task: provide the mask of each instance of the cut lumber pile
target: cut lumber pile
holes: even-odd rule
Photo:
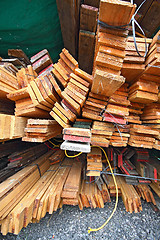
[[[27,87],[29,83],[37,77],[37,74],[33,69],[31,65],[28,65],[27,68],[22,68],[19,70],[18,71],[16,74],[18,83],[18,87],[19,89],[25,87]]]
[[[81,183],[81,176],[82,166],[81,162],[74,162],[68,175],[64,185],[63,190],[61,195],[63,204],[70,205],[78,205],[79,201],[79,194]]]
[[[135,189],[132,185],[128,185],[125,181],[123,177],[119,177],[118,175],[117,180],[119,182],[122,195],[122,199],[126,209],[126,211],[131,213],[134,212],[136,213],[142,211],[142,209],[140,197],[138,193],[137,193]]]
[[[12,74],[7,70],[3,67],[0,66],[0,98],[2,99],[7,97],[5,96],[9,93],[18,89],[18,84],[16,76],[15,76]]]
[[[135,186],[135,188],[141,198],[144,198],[142,199],[147,201],[148,202],[152,202],[155,206],[156,204],[156,202],[154,198],[153,194],[150,189],[147,185],[140,184],[140,185]]]
[[[138,50],[141,56],[139,56],[135,48],[134,41],[133,37],[128,37],[127,40],[127,42],[125,50],[125,56],[122,69],[122,74],[125,78],[127,83],[128,82],[131,83],[135,79],[140,76],[145,69],[145,50],[146,52],[145,45],[145,39],[138,37],[136,37],[136,42]],[[151,44],[152,39],[148,38],[146,38],[147,48],[148,49],[150,42]]]
[[[160,104],[158,103],[153,103],[146,105],[144,109],[143,110],[143,115],[142,113],[141,118],[143,123],[148,125],[149,126],[154,130],[158,131],[159,133],[159,135],[155,135],[155,137],[156,139],[153,147],[158,150],[160,150]]]
[[[16,66],[11,63],[7,62],[1,62],[0,60],[0,66],[1,66],[7,70],[8,71],[15,76],[16,76],[17,72],[18,72],[18,68]]]
[[[130,93],[129,100],[135,102],[145,103],[145,104],[154,102],[158,101],[158,90],[160,73],[159,66],[160,66],[159,57],[160,57],[158,45],[160,30],[155,36],[152,41],[149,47],[149,49],[145,63],[145,69],[142,74],[137,78],[139,79],[135,79],[136,83],[133,84],[130,88]]]
[[[22,141],[35,142],[44,142],[62,133],[62,128],[55,120],[37,119],[28,119],[27,124],[24,130],[25,134],[25,135],[22,139]]]
[[[88,153],[88,149],[90,150],[91,137],[91,133],[90,128],[92,122],[91,120],[79,119],[78,119],[74,125],[73,127],[63,129],[63,140],[65,140],[61,145],[61,149],[66,150],[77,151],[84,152],[82,151],[86,146],[86,150]]]
[[[94,121],[92,126],[91,133],[92,133],[91,140],[91,144],[96,146],[107,147],[109,146],[110,140],[114,131],[115,131],[115,128],[113,124],[111,123],[102,122],[98,121]]]
[[[28,118],[22,117],[17,117],[13,115],[4,114],[0,114],[0,124],[1,122],[0,131],[0,141],[4,141],[17,138],[22,138],[24,135],[24,128],[26,127],[27,119]]]
[[[10,100],[15,101],[15,107],[16,105],[15,112],[15,116],[35,117],[48,118],[50,117],[46,109],[48,110],[48,108],[38,102],[32,89],[30,85],[27,85],[29,86],[15,91],[14,91],[7,95],[7,96]],[[31,97],[32,95],[32,99]]]
[[[49,167],[49,162],[48,157],[51,155],[52,151],[49,151],[38,159],[30,166],[28,166],[23,169],[17,173],[0,184],[0,203],[1,201],[0,208],[0,218],[1,220],[5,219],[8,215],[21,200],[34,185],[46,171]]]
[[[98,8],[83,4],[82,4],[80,8],[80,25],[79,38],[78,57],[78,61],[81,69],[82,69],[90,74],[92,73],[93,61],[94,57],[95,39],[95,35],[97,23]]]
[[[52,72],[56,78],[59,84],[64,88],[66,87],[68,82],[70,78],[70,74],[73,73],[75,73],[75,69],[78,68],[78,63],[68,51],[68,50],[64,48],[60,54],[60,60],[59,58],[58,63],[56,63],[52,66],[54,67],[52,71]]]
[[[87,154],[87,166],[86,171],[87,171],[86,175],[89,176],[100,176],[100,172],[102,171],[102,154],[101,149],[100,149],[96,147],[92,147],[91,150],[91,152]]]
[[[126,117],[130,116],[129,115],[129,111],[128,106],[130,105],[130,101],[127,99],[128,95],[128,93],[127,84],[125,83],[110,97],[106,108],[104,114],[103,112],[104,120],[105,121],[107,121],[122,124],[126,124]]]
[[[67,86],[61,94],[62,98],[61,104],[56,103],[53,108],[50,114],[63,128],[67,128],[70,127],[72,121],[73,123],[77,117],[81,114],[81,110],[85,102],[87,94],[88,94],[92,78],[93,77],[80,69],[78,67],[75,71],[75,73],[71,73],[69,82]]]
[[[91,92],[108,96],[110,96],[125,82],[125,78],[122,76],[120,76],[124,58],[125,57],[126,39],[128,34],[127,30],[123,28],[119,30],[108,27],[111,26],[119,26],[128,24],[135,10],[135,5],[128,2],[120,1],[112,2],[104,0],[100,2],[99,15],[99,25],[97,31],[96,45],[95,49],[94,66],[94,78],[92,87]],[[107,27],[101,27],[105,25]]]
[[[128,122],[128,123],[141,124],[142,124],[142,122],[140,116],[143,112],[143,109],[145,105],[141,103],[130,102],[129,109],[129,116],[127,117],[126,118]]]
[[[129,91],[129,100],[133,102],[143,103],[146,104],[150,103],[155,102],[158,100],[158,92],[159,92],[158,88],[159,84],[157,83],[146,80],[141,80],[143,79],[139,80],[130,86]]]
[[[128,144],[133,147],[139,147],[148,148],[152,149],[155,141],[155,136],[159,135],[159,132],[155,130],[154,131],[151,127],[142,125],[131,124],[130,131],[130,136]]]
[[[30,61],[32,65],[34,71],[39,75],[46,75],[49,70],[50,72],[53,68],[53,63],[51,58],[47,49],[45,49],[41,51],[35,55],[31,57]]]
[[[102,121],[102,114],[105,109],[107,105],[108,99],[109,98],[103,95],[97,94],[90,92],[89,91],[89,95],[86,101],[82,110],[82,116],[85,118],[87,118],[95,120]]]
[[[110,139],[110,145],[114,146],[115,147],[126,147],[128,143],[128,139],[130,138],[130,129],[129,125],[120,125],[120,126],[116,124],[115,129],[115,130],[112,135]]]

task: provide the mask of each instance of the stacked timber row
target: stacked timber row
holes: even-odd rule
[[[152,39],[146,38],[146,46],[145,43],[145,39],[143,38],[136,37],[136,42],[139,53],[142,56],[139,56],[135,48],[134,40],[133,37],[128,37],[127,40],[127,42],[125,50],[125,56],[122,69],[121,71],[126,80],[126,82],[130,83],[134,81],[140,74],[142,74],[145,69],[145,57],[146,49],[147,51],[150,43],[151,43]]]
[[[153,147],[158,150],[160,150],[160,109],[160,104],[156,103],[152,103],[150,104],[149,104],[144,108],[143,113],[141,116],[142,122],[150,127],[154,130],[158,131],[159,133],[159,134],[155,135],[155,141]]]
[[[61,145],[61,149],[74,151],[85,152],[90,152],[91,134],[90,128],[91,128],[92,121],[87,119],[77,119],[73,127],[63,129],[63,140],[65,140]]]
[[[91,152],[87,154],[87,166],[86,171],[87,171],[86,175],[89,176],[100,176],[100,172],[102,171],[102,153],[100,149],[95,147],[92,147]]]
[[[110,96],[125,82],[125,78],[121,74],[121,70],[123,65],[123,61],[125,56],[125,52],[128,30],[121,28],[115,30],[114,26],[128,25],[135,10],[135,5],[121,1],[115,2],[107,2],[102,0],[100,3],[99,16],[99,23],[97,31],[96,44],[95,51],[94,64],[94,68],[93,70],[94,74],[94,78],[91,90],[91,92],[108,96]]]
[[[33,69],[37,74],[42,76],[47,74],[47,72],[50,72],[53,68],[53,63],[48,51],[46,50],[48,49],[45,49],[43,50],[32,57],[31,58],[30,60],[32,64]],[[31,71],[31,75],[33,74]]]
[[[62,133],[62,128],[55,120],[37,119],[28,119],[27,124],[27,125],[24,130],[25,134],[25,135],[22,139],[22,141],[35,142],[44,142]]]
[[[0,114],[0,141],[6,141],[12,139],[18,138],[22,138],[24,135],[24,129],[26,125],[27,121],[27,118],[21,117],[17,117],[13,115],[4,114]]]
[[[159,85],[160,71],[159,67],[160,65],[160,61],[159,63],[160,56],[158,52],[159,50],[158,46],[159,42],[159,35],[160,33],[158,32],[153,39],[149,47],[149,49],[145,63],[145,69],[142,74],[138,77],[137,81],[131,85],[129,95],[129,100],[133,102],[145,103],[146,104],[159,101],[158,100],[158,94],[159,90],[158,89]]]

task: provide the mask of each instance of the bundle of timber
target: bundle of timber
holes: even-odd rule
[[[128,91],[127,86],[129,86],[125,83],[110,97],[106,108],[104,114],[103,112],[104,120],[105,121],[113,122],[115,123],[122,124],[126,124],[126,120],[129,115],[129,110],[128,106],[130,105],[130,101],[127,99],[128,95]]]
[[[35,142],[44,142],[62,133],[62,128],[55,120],[37,119],[28,119],[26,129],[25,127],[24,133],[25,131],[25,135],[22,139],[22,141]]]
[[[27,118],[23,117],[17,117],[13,115],[4,114],[0,114],[0,121],[1,125],[0,130],[0,141],[4,141],[6,140],[18,138],[22,138],[24,135],[24,129],[26,125],[27,121]]]
[[[95,35],[97,23],[98,8],[91,6],[83,4],[82,3],[80,10],[80,25],[79,38],[78,57],[78,61],[81,68],[91,74],[92,73],[93,61],[94,57],[95,39]]]
[[[35,55],[31,57],[30,61],[31,61],[33,69],[38,75],[46,75],[48,71],[50,72],[53,68],[53,63],[48,51],[46,50],[48,49],[45,49]]]
[[[125,55],[126,42],[126,38],[129,32],[124,28],[118,29],[110,28],[109,25],[114,26],[118,26],[127,25],[130,21],[133,14],[135,10],[135,5],[128,2],[120,1],[112,2],[103,0],[100,2],[99,17],[99,24],[97,33],[94,62],[94,78],[92,87],[91,91],[94,93],[106,95],[106,96],[110,96],[125,82],[125,78],[122,76],[120,76],[122,65],[123,67],[123,62]]]
[[[158,100],[158,95],[159,89],[158,91],[159,84],[157,83],[142,79],[139,80],[130,86],[129,91],[129,100],[133,102],[143,103],[145,104],[155,102]]]
[[[158,101],[158,90],[159,82],[160,72],[159,68],[160,64],[159,58],[160,56],[158,52],[159,50],[158,46],[159,42],[159,38],[160,30],[155,36],[152,41],[149,47],[149,51],[145,62],[145,69],[142,74],[138,77],[137,81],[130,88],[130,93],[129,100],[135,102],[145,103],[145,104],[154,102]]]
[[[51,73],[50,73],[43,77],[38,77],[35,79],[31,80],[28,86],[13,92],[7,95],[7,97],[13,101],[17,102],[16,103],[15,115],[18,116],[40,117],[47,117],[47,115],[49,119],[49,115],[48,113],[52,108],[55,102],[60,101],[60,97],[61,91],[54,77]]]
[[[86,101],[82,110],[82,115],[84,118],[88,118],[90,119],[102,121],[102,114],[105,109],[107,105],[108,99],[109,98],[103,95],[97,94],[90,92],[89,91],[89,95]]]
[[[98,121],[94,121],[92,126],[91,133],[92,133],[91,140],[91,144],[96,146],[107,147],[109,146],[110,140],[114,131],[115,131],[115,128],[113,124],[111,123],[102,122]]]
[[[100,172],[102,171],[102,153],[100,149],[96,147],[92,147],[91,150],[91,152],[87,154],[87,166],[86,171],[87,171],[86,175],[89,176],[100,176]]]
[[[83,119],[78,119],[74,125],[73,127],[63,129],[63,140],[65,140],[61,145],[61,149],[66,150],[76,151],[83,152],[90,152],[91,134],[90,127],[92,122],[91,120]]]
[[[31,65],[28,65],[27,68],[22,68],[19,70],[18,71],[16,74],[18,83],[18,87],[19,89],[25,87],[27,87],[29,83],[37,77],[37,74],[33,69]]]
[[[151,43],[152,39],[146,38],[146,39],[138,37],[136,37],[136,42],[138,50],[141,56],[139,56],[135,48],[134,40],[133,37],[128,37],[127,40],[127,42],[125,50],[125,56],[122,69],[122,75],[126,78],[126,82],[132,83],[131,82],[135,80],[145,69],[145,53],[148,48],[150,43]],[[146,44],[145,46],[145,42],[146,40]]]
[[[148,148],[152,149],[155,141],[155,136],[158,136],[159,134],[159,132],[155,130],[148,126],[131,124],[130,132],[130,136],[128,144],[131,146],[135,147],[139,147]]]
[[[15,76],[3,67],[0,66],[0,98],[2,99],[7,97],[5,96],[9,93],[18,89],[18,84],[16,76]]]
[[[57,103],[54,106],[50,114],[63,128],[67,128],[70,127],[71,122],[74,122],[77,117],[81,114],[81,110],[83,106],[86,99],[86,97],[89,91],[90,85],[92,81],[92,76],[81,70],[82,69],[77,68],[76,70],[75,68],[75,73],[71,73],[70,76],[69,82],[67,86],[61,94],[63,100],[61,101],[61,105]]]
[[[143,115],[142,113],[141,118],[144,124],[146,124],[152,128],[154,130],[158,131],[159,133],[159,135],[155,135],[156,140],[155,141],[153,148],[158,149],[156,150],[160,150],[160,104],[158,103],[154,103],[146,105],[143,111]]]
[[[15,109],[15,116],[35,117],[48,118],[50,118],[50,116],[48,112],[44,110],[48,109],[48,108],[41,104],[36,99],[35,95],[30,85],[27,85],[29,86],[15,91],[13,91],[9,94],[7,96],[10,100],[15,101],[16,108]],[[31,97],[32,95],[32,99]]]
[[[18,68],[14,65],[12,63],[6,62],[1,62],[0,60],[0,66],[4,67],[5,69],[15,76],[16,76],[17,72],[18,72]]]
[[[79,194],[81,182],[81,176],[82,166],[81,162],[74,162],[68,175],[64,185],[63,190],[61,195],[63,204],[72,205],[78,205],[79,203]]]
[[[126,147],[128,143],[128,139],[130,138],[130,126],[128,125],[122,125],[116,124],[115,130],[112,135],[110,141],[110,145],[114,146],[115,147]]]
[[[142,124],[142,122],[139,115],[141,115],[143,113],[143,109],[145,105],[141,103],[130,102],[129,111],[129,116],[127,117],[126,118],[128,122],[128,123],[141,124]]]
[[[78,63],[66,49],[64,48],[60,54],[60,58],[57,63],[52,66],[54,67],[52,71],[52,72],[58,81],[60,85],[64,88],[66,87],[68,82],[70,78],[70,74],[73,73],[75,73],[75,69],[78,68]]]

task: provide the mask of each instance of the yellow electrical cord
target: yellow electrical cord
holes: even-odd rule
[[[80,152],[77,154],[72,156],[68,155],[66,149],[65,151],[65,155],[70,158],[72,158],[77,157],[83,153],[81,152]]]
[[[88,233],[93,232],[99,231],[100,230],[105,226],[106,226],[113,216],[117,208],[118,202],[118,189],[116,180],[111,166],[106,153],[104,149],[102,147],[98,146],[90,146],[92,147],[96,147],[100,148],[103,152],[105,156],[109,166],[114,182],[116,189],[116,201],[115,206],[110,216],[103,225],[98,228],[93,229],[89,227],[88,232]],[[66,149],[65,151],[65,155],[70,158],[76,157],[82,154],[82,152],[78,153],[77,155],[71,156],[68,155]]]
[[[49,140],[48,141],[55,147],[59,147],[60,145],[61,144],[57,145],[53,143]]]
[[[99,231],[100,230],[106,225],[107,225],[110,220],[114,214],[117,208],[118,202],[118,189],[116,180],[111,166],[106,153],[104,149],[102,147],[98,146],[93,146],[91,147],[96,147],[100,148],[103,152],[105,156],[109,166],[110,170],[111,171],[114,182],[116,189],[116,201],[115,206],[110,216],[103,225],[98,228],[93,229],[89,227],[88,232],[88,233],[93,232]]]

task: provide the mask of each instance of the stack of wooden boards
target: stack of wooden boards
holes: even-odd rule
[[[63,140],[65,140],[61,145],[61,149],[66,150],[76,151],[83,152],[90,152],[91,134],[90,128],[91,128],[92,121],[90,120],[81,119],[77,119],[73,127],[63,129]]]
[[[16,74],[17,79],[18,83],[18,87],[19,89],[25,87],[27,87],[29,83],[37,77],[37,73],[34,71],[32,66],[30,65],[28,65],[27,68],[22,68],[19,70],[18,71]]]
[[[0,97],[1,99],[6,98],[6,94],[7,94],[18,89],[18,84],[16,76],[15,76],[4,68],[0,66]]]
[[[136,42],[138,50],[141,56],[139,56],[135,48],[134,40],[133,37],[128,37],[127,40],[127,42],[125,50],[125,56],[122,69],[122,75],[126,78],[126,82],[128,82],[130,83],[134,81],[145,69],[145,53],[147,49],[148,51],[148,46],[151,42],[153,40],[149,38],[143,39],[145,38],[136,37]],[[145,39],[146,41],[146,46],[145,43]]]
[[[80,25],[79,38],[78,57],[78,61],[81,68],[91,74],[92,73],[93,61],[94,57],[95,39],[95,35],[97,23],[98,9],[98,8],[91,6],[83,4],[82,4],[80,8]]]
[[[130,131],[130,136],[128,144],[133,147],[139,147],[148,148],[152,149],[154,145],[155,141],[155,136],[158,136],[159,134],[159,132],[155,130],[154,131],[151,127],[142,125],[131,124]]]
[[[89,91],[89,95],[86,101],[82,110],[82,115],[83,117],[91,119],[96,120],[102,121],[102,114],[107,105],[108,99],[108,97],[101,95],[90,92]]]
[[[102,153],[100,149],[96,147],[92,147],[91,150],[91,152],[87,154],[87,166],[86,171],[87,171],[86,175],[89,176],[100,176],[100,172],[102,171]]]
[[[158,101],[158,92],[160,72],[159,68],[160,64],[159,59],[160,59],[159,48],[159,40],[160,30],[155,36],[152,41],[149,47],[149,49],[145,62],[145,69],[141,75],[136,79],[134,81],[133,85],[131,85],[129,95],[129,100],[133,102],[138,102],[147,104],[150,103]]]
[[[62,128],[55,120],[37,119],[28,119],[27,124],[27,125],[24,130],[25,134],[25,135],[22,139],[22,141],[35,142],[44,142],[62,133]]]
[[[108,26],[121,26],[129,24],[131,18],[134,13],[135,9],[135,5],[128,2],[121,1],[117,1],[113,2],[103,0],[100,2],[99,17],[99,25],[97,31],[94,65],[94,78],[92,87],[91,92],[108,96],[110,96],[125,82],[125,78],[122,76],[120,76],[124,58],[125,57],[126,39],[128,32],[125,28],[115,29]]]
[[[23,117],[17,117],[13,115],[4,114],[0,114],[0,141],[5,141],[10,139],[21,138],[24,136],[24,129],[26,125],[27,121],[27,118]]]
[[[81,162],[77,162],[65,158],[60,167],[57,163],[49,167],[49,158],[56,154],[50,151],[35,161],[33,165],[25,168],[8,179],[0,185],[3,189],[1,192],[0,206],[1,232],[5,236],[8,232],[18,234],[22,228],[27,226],[31,222],[39,222],[41,218],[43,218],[48,211],[51,214],[59,208],[63,206],[63,204],[72,205],[78,205],[81,210],[85,207],[97,208],[95,207],[103,208],[105,202],[110,202],[110,195],[115,195],[115,188],[113,184],[113,180],[111,176],[106,176],[107,186],[104,182],[98,187],[96,183],[90,183],[81,178],[82,164]],[[116,177],[118,187],[119,195],[121,195],[126,209],[129,213],[142,211],[141,201],[141,197],[148,202],[152,202],[156,205],[154,198],[149,188],[145,185],[137,185],[136,187],[126,184],[123,177]],[[99,160],[102,156],[99,151],[97,153],[93,150],[94,156],[87,156],[91,160],[96,155]],[[15,195],[18,190],[20,191],[18,195],[15,199]],[[39,164],[39,172],[35,164]],[[21,182],[20,186],[17,181]],[[42,176],[40,177],[40,171]]]
[[[142,124],[142,122],[140,116],[143,112],[143,109],[145,105],[141,103],[138,103],[130,102],[129,109],[129,115],[130,116],[126,117],[128,123],[141,124]]]
[[[55,104],[50,114],[63,128],[65,128],[69,127],[72,122],[74,122],[77,117],[81,114],[81,110],[85,102],[87,94],[88,94],[90,86],[92,82],[92,76],[90,75],[78,68],[78,64],[69,53],[62,49],[62,53],[60,55],[62,62],[66,59],[63,60],[63,56],[64,54],[65,58],[69,57],[68,58],[67,62],[63,62],[64,65],[68,64],[67,67],[71,70],[69,71],[68,69],[66,84],[64,85],[65,89],[61,92],[61,96],[62,100],[60,104],[58,103]],[[53,74],[57,77],[54,70],[65,73],[65,68],[58,62],[56,65],[55,69],[53,70]],[[58,69],[57,67],[58,64]]]
[[[46,50],[48,49],[45,49],[43,50],[32,57],[31,58],[30,60],[32,64],[33,70],[39,75],[46,75],[46,73],[51,71],[53,68],[53,63],[48,51]]]
[[[102,122],[98,121],[93,121],[93,123],[91,131],[92,136],[91,137],[91,144],[96,146],[107,147],[109,146],[109,143],[113,133],[115,130],[115,128],[113,124],[111,123]]]
[[[106,108],[104,114],[103,112],[104,121],[114,122],[115,123],[122,124],[126,124],[126,119],[129,115],[129,111],[128,106],[130,105],[130,101],[127,99],[128,95],[128,85],[125,83],[110,97]]]
[[[78,63],[66,49],[64,48],[60,54],[60,58],[57,63],[53,65],[54,67],[52,71],[54,75],[58,81],[60,85],[64,88],[66,87],[69,80],[70,76],[71,73],[75,73],[75,69],[78,68]]]

